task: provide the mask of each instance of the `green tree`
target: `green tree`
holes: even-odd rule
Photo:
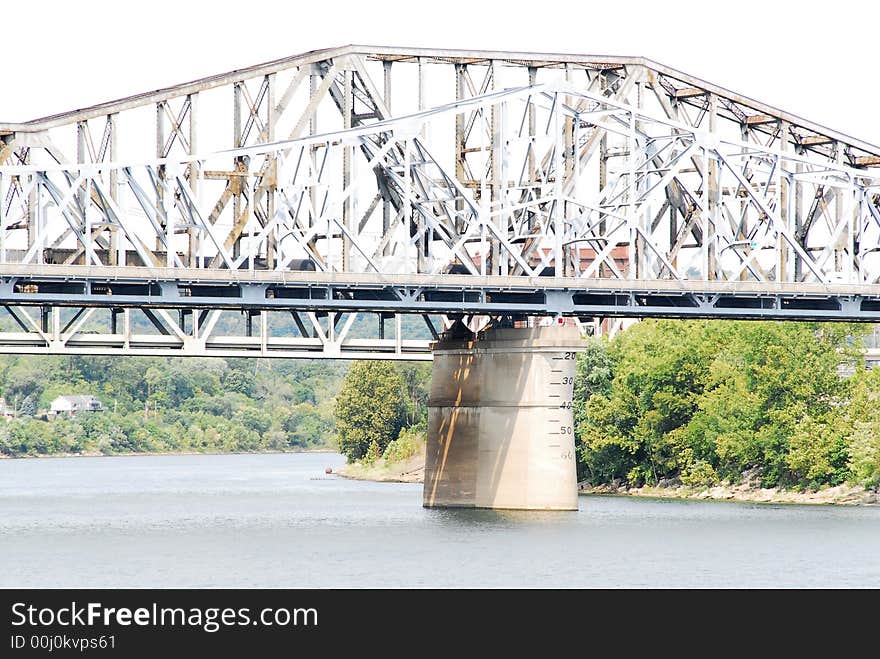
[[[143,380],[146,385],[146,393],[148,399],[156,393],[161,385],[165,377],[164,373],[159,368],[153,367],[148,367],[144,373]]]
[[[282,427],[286,435],[289,446],[299,448],[303,448],[327,443],[331,436],[334,426],[332,415],[324,412],[319,408],[307,403],[302,403],[292,407],[284,420]]]
[[[396,368],[404,383],[405,390],[404,403],[404,424],[409,427],[415,426],[426,427],[427,423],[427,402],[430,391],[431,367],[427,364],[397,363]]]
[[[255,432],[261,436],[268,431],[272,423],[272,417],[266,412],[251,407],[242,410],[240,414],[240,422],[247,428]]]
[[[39,396],[45,386],[50,365],[48,359],[46,363],[40,363],[36,358],[20,357],[4,372],[6,397],[16,397],[20,399],[30,395]]]
[[[241,393],[248,396],[254,394],[254,378],[248,374],[240,370],[230,370],[222,377],[222,384],[225,391]]]
[[[845,338],[858,329],[845,325],[780,322],[752,323],[732,322],[725,343],[714,357],[695,415],[680,435],[685,445],[698,445],[708,450],[714,447],[715,456],[704,455],[717,469],[721,478],[737,480],[744,470],[759,467],[764,486],[806,486],[815,481],[841,477],[846,458],[830,454],[839,451],[839,434],[831,412],[846,402],[848,384],[839,374],[839,366],[856,358]],[[817,465],[821,455],[824,466]]]
[[[677,471],[675,448],[671,441],[674,432],[689,421],[696,408],[711,362],[711,357],[721,342],[723,328],[704,321],[649,321],[638,324],[618,335],[605,352],[596,344],[590,345],[578,371],[574,411],[578,426],[580,468],[586,479],[592,482],[607,482],[614,479],[626,480],[633,484],[654,482]],[[589,368],[595,364],[595,375]]]
[[[853,377],[850,401],[844,412],[849,431],[847,441],[847,466],[851,479],[868,487],[880,487],[880,368],[876,367],[870,370],[857,370]]]
[[[840,376],[840,366],[854,364],[858,358],[853,339],[862,331],[854,325],[781,322],[707,321],[648,321],[639,323],[609,343],[606,356],[593,347],[582,360],[593,368],[579,369],[575,400],[580,470],[591,483],[622,479],[636,485],[678,476],[686,483],[703,485],[722,480],[739,481],[744,470],[758,468],[764,485],[810,487],[841,482],[854,474],[854,423],[867,421],[870,404],[862,404],[860,414],[849,411],[852,381]],[[859,473],[870,474],[871,452],[868,432],[859,434]],[[875,382],[862,384],[865,401]]]
[[[18,411],[20,416],[25,417],[33,417],[37,411],[37,404],[33,394],[28,394],[21,403]]]
[[[788,450],[785,456],[786,465],[791,471],[797,482],[815,489],[823,484],[837,485],[845,481],[850,474],[848,463],[850,457],[849,448],[849,430],[838,407],[820,416],[802,415],[796,424],[788,440]]]
[[[580,436],[580,429],[586,422],[585,416],[587,403],[594,394],[600,394],[607,397],[610,392],[614,375],[614,365],[609,350],[608,342],[603,338],[587,338],[585,346],[585,350],[577,355],[576,374],[573,389],[573,406],[575,429],[576,434]]]
[[[340,451],[346,455],[349,461],[362,459],[367,453],[371,444],[375,441],[379,455],[389,443],[397,437],[403,424],[405,401],[405,382],[393,365],[380,361],[363,361],[353,363],[343,382],[335,403],[336,426]]]

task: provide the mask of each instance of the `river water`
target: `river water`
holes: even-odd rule
[[[322,452],[278,455],[157,456],[0,460],[0,587],[592,587],[880,587],[880,507],[775,505],[582,496],[578,512],[562,513],[422,509],[420,484],[358,482],[325,475],[324,468],[342,466],[342,456]]]

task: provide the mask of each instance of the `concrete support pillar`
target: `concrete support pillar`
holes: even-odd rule
[[[435,344],[429,412],[423,506],[428,507],[457,507],[503,509],[577,510],[577,483],[574,452],[572,399],[576,352],[583,348],[577,327],[547,327],[489,329],[477,341],[445,339]]]

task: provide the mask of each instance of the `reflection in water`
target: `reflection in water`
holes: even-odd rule
[[[487,528],[505,528],[513,526],[521,527],[551,525],[565,525],[570,524],[569,516],[578,515],[578,511],[562,511],[492,510],[461,508],[451,508],[447,509],[426,509],[426,514],[430,517],[436,519],[438,523],[454,527],[460,527],[483,526]]]
[[[172,456],[0,460],[0,587],[455,587],[880,587],[876,548],[880,543],[880,508],[744,504],[596,496],[579,498],[579,512],[505,511],[423,508],[420,484],[358,482],[324,474],[325,467],[338,468],[345,460],[336,454],[289,454],[281,455]]]

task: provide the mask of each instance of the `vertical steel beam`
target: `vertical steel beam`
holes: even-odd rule
[[[317,67],[314,67],[312,72],[309,77],[309,105],[315,103],[318,95],[321,82],[321,77]],[[316,225],[318,212],[317,207],[318,199],[316,186],[314,184],[309,186],[310,207],[312,210],[309,216],[309,227]],[[309,134],[313,136],[317,134],[318,128],[318,109],[317,106],[308,118],[309,124]],[[310,150],[308,155],[314,174],[315,154],[314,150]],[[329,246],[330,236],[328,234],[326,238]],[[328,248],[328,257],[329,255],[329,247]]]
[[[245,182],[242,177],[243,169],[240,157],[234,157],[233,172],[234,177],[230,183],[233,190],[233,227],[238,223],[242,212],[242,192]],[[233,147],[238,148],[242,146],[242,133],[241,110],[242,102],[241,83],[235,83],[233,87]],[[241,233],[235,238],[232,248],[232,258],[236,259],[240,256],[241,242]]]
[[[846,237],[846,233],[840,232],[838,240],[834,250],[834,266],[835,272],[841,272],[844,266],[845,252],[848,248],[845,243]],[[835,211],[834,224],[835,228],[839,227],[843,219],[843,190],[839,187],[834,187],[834,201]],[[833,143],[833,156],[836,164],[841,165],[844,163],[844,145],[839,141],[835,140]]]
[[[165,123],[166,119],[165,114],[166,101],[160,101],[156,103],[156,157],[159,159],[164,158],[165,130]],[[164,166],[158,166],[158,184],[156,190],[156,203],[158,209],[162,209],[164,201],[164,192],[161,184],[164,179]],[[156,234],[155,248],[158,252],[162,247],[162,242],[160,236]],[[168,249],[166,255],[167,265],[172,266],[171,255],[171,249]]]
[[[110,245],[109,264],[126,266],[125,248],[118,228],[112,227],[110,231]],[[107,115],[106,120],[109,134],[108,155],[110,162],[115,163],[118,159],[118,146],[117,113]],[[117,168],[111,168],[109,176],[109,190],[112,201],[118,205],[119,199],[119,187],[118,172]]]
[[[420,212],[416,218],[417,225],[416,229],[419,242],[418,246],[417,269],[420,273],[428,270],[427,259],[429,255],[430,243],[424,216]],[[418,110],[423,111],[426,107],[426,81],[425,58],[419,57],[417,60],[418,72]],[[419,135],[422,140],[426,140],[426,128],[423,122]],[[411,154],[410,157],[410,166],[412,166]],[[412,219],[411,211],[408,211],[411,219]]]
[[[189,106],[188,127],[188,133],[189,155],[193,156],[198,154],[199,104],[199,97],[197,92],[187,96],[186,102]],[[200,247],[199,234],[195,227],[191,226],[187,229],[188,239],[188,250],[186,262],[189,267],[199,267],[198,258]],[[194,160],[189,164],[188,181],[194,200],[201,201],[202,187],[200,167],[198,162]]]
[[[464,159],[465,139],[464,133],[465,127],[465,117],[463,113],[457,113],[455,119],[455,143],[454,147],[455,173],[456,179],[463,183],[465,179]],[[455,98],[457,102],[465,99],[465,73],[467,69],[466,64],[456,63],[454,67],[455,75]],[[464,201],[458,198],[455,205],[456,211],[456,231],[464,232],[464,221],[460,216],[464,209]]]
[[[309,100],[311,104],[315,99],[317,97],[322,78],[318,70],[315,66],[312,73],[309,76]],[[318,128],[318,111],[317,108],[309,117],[309,134],[313,135],[317,134]]]
[[[718,160],[707,150],[704,156],[708,162],[707,174],[708,178],[708,185],[704,185],[708,191],[708,201],[709,217],[702,222],[705,259],[704,265],[706,280],[717,279],[717,257],[715,247],[716,237],[716,228],[721,220],[719,212],[722,191],[720,186]],[[709,130],[713,135],[717,130],[718,106],[718,98],[716,94],[708,94],[708,114]]]
[[[565,179],[569,179],[573,176],[575,155],[574,136],[574,121],[572,117],[566,115],[564,122],[564,155],[565,171],[564,175]],[[573,83],[573,69],[571,63],[565,63],[565,79],[567,83]],[[569,107],[573,105],[571,96],[565,96],[565,102]]]
[[[383,61],[383,99],[385,106],[388,111],[390,116],[393,116],[392,103],[392,67],[393,61]]]
[[[500,129],[501,123],[500,112],[497,103],[490,106],[488,131],[490,138],[490,149],[488,161],[489,166],[490,192],[489,209],[498,211],[501,203],[501,161],[502,149]],[[501,248],[501,242],[495,237],[492,242],[491,265],[491,274],[505,274],[505,255]],[[489,62],[486,73],[489,83],[486,89],[486,93],[491,93],[495,90],[496,80],[496,59]],[[496,225],[501,234],[506,236],[508,232],[506,217],[499,212],[496,216]]]
[[[647,266],[647,246],[645,237],[640,233],[636,235],[633,243],[636,249],[636,263],[637,271],[641,276],[650,275]],[[639,151],[637,136],[643,133],[643,123],[634,117],[634,132],[631,146],[626,156],[632,164],[636,165],[636,155]],[[641,74],[635,85],[635,107],[641,112],[644,108],[644,78]],[[636,219],[639,227],[645,230],[649,230],[648,206],[640,206],[638,211],[639,215]],[[634,199],[641,198],[641,188],[645,186],[646,177],[641,177],[639,182],[633,181],[633,189]],[[633,72],[627,66],[627,75],[634,76]]]
[[[603,131],[599,140],[598,187],[598,192],[605,190],[608,184],[608,136],[607,131]],[[607,97],[608,79],[605,70],[601,70],[596,73],[600,79],[600,94]],[[607,228],[606,220],[608,215],[600,212],[599,232],[604,238]],[[604,276],[606,269],[605,264],[600,264],[598,270],[598,275],[600,278]]]
[[[776,167],[776,181],[780,216],[783,224],[793,236],[795,234],[791,225],[791,210],[789,201],[790,195],[790,184],[788,178],[782,175],[782,161]],[[789,246],[782,233],[778,231],[776,243],[777,256],[776,273],[776,280],[780,282],[786,279],[788,264],[788,254]],[[784,155],[790,152],[790,123],[782,120],[779,125],[780,141],[779,147]]]
[[[553,104],[553,120],[555,144],[554,153],[554,193],[552,225],[554,234],[554,264],[557,276],[561,276],[564,268],[563,240],[564,226],[563,199],[563,186],[564,178],[560,175],[565,166],[564,160],[565,126],[564,120],[560,121],[562,114],[560,107],[561,100],[557,92]]]
[[[342,222],[347,231],[343,234],[342,271],[349,272],[352,266],[350,262],[352,243],[348,233],[354,229],[354,222],[353,195],[348,194],[343,202],[342,215]],[[353,104],[353,77],[351,68],[347,66],[344,71],[343,100],[343,128],[347,130],[352,127]],[[343,144],[342,180],[342,190],[347,190],[351,184],[352,148],[349,144]]]
[[[87,121],[80,121],[76,123],[76,134],[77,138],[76,149],[76,153],[77,163],[83,163],[87,162],[86,155],[87,149],[86,145],[88,126]]]
[[[528,175],[531,180],[535,175],[535,149],[534,140],[536,133],[536,121],[535,104],[533,100],[528,107],[528,133],[529,139],[528,164]],[[528,66],[528,82],[529,86],[535,86],[537,77],[537,67]]]
[[[275,124],[276,120],[275,103],[276,74],[272,73],[266,76],[267,91],[265,100],[266,108],[266,142],[273,142],[275,138]],[[272,223],[275,214],[277,175],[277,161],[272,157],[267,174],[263,181],[264,191],[266,198],[266,223]],[[271,231],[266,237],[266,269],[273,269],[273,265],[276,259],[276,231]]]
[[[156,105],[156,157],[160,159],[164,157],[165,131],[165,111],[166,101],[159,101]]]
[[[637,184],[636,161],[635,155],[637,147],[636,136],[636,117],[634,112],[628,111],[628,130],[626,140],[626,150],[628,154],[626,161],[627,193],[625,198],[626,206],[626,221],[628,229],[628,268],[627,277],[634,279],[638,278],[639,252],[638,246],[639,236],[637,229],[639,209],[637,207],[636,200],[638,196]]]
[[[425,57],[417,57],[418,75],[418,110],[423,111],[426,107],[426,82]],[[424,124],[422,126],[420,135],[423,140],[426,138],[425,132],[426,128]]]
[[[392,106],[392,61],[383,61],[383,100],[390,117],[394,116]],[[382,202],[382,232],[383,238],[387,236],[391,226],[392,203],[391,205],[390,195],[385,195]],[[382,252],[383,256],[389,255],[391,248],[391,240],[385,240]],[[384,324],[380,313],[380,329],[383,333]]]
[[[88,133],[89,129],[87,121],[79,121],[76,125],[77,140],[76,153],[77,163],[85,163],[89,161],[87,150],[87,141],[90,137]],[[77,193],[77,205],[83,224],[80,228],[84,231],[84,236],[87,246],[90,242],[91,237],[87,226],[86,211],[87,197],[86,199],[85,187],[81,185]],[[90,253],[87,248],[83,256],[84,259],[83,264],[90,264]]]
[[[44,231],[44,210],[42,206],[41,192],[42,188],[36,174],[30,174],[30,181],[32,185],[29,194],[28,202],[29,222],[29,227],[33,227],[33,243],[29,242],[29,247],[33,244],[37,245],[37,263],[44,263],[44,253],[45,241],[43,233]],[[30,150],[26,156],[26,161],[30,161]]]

